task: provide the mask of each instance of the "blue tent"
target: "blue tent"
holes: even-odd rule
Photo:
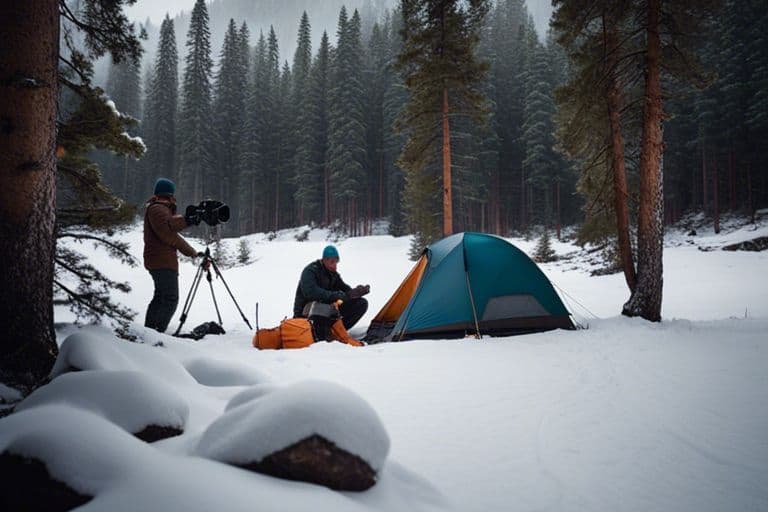
[[[459,233],[443,239],[427,247],[413,269],[387,303],[371,322],[365,341],[397,341],[416,338],[447,338],[481,334],[508,335],[550,330],[558,328],[573,329],[574,325],[567,310],[545,275],[526,254],[502,238],[480,233]]]

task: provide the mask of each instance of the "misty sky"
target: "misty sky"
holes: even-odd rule
[[[191,11],[196,0],[165,0],[161,2],[154,0],[138,0],[134,5],[127,8],[126,12],[129,18],[138,21],[143,22],[147,17],[156,25],[160,24],[166,13],[170,14],[172,18],[181,11]],[[542,34],[546,32],[548,22],[552,9],[551,4],[551,0],[526,0],[530,11],[536,22],[539,33]]]

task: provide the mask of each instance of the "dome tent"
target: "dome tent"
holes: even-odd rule
[[[427,247],[414,267],[390,299],[371,322],[365,340],[369,342],[394,341],[417,338],[456,338],[478,333],[499,336],[543,331],[560,328],[573,329],[574,325],[567,310],[547,278],[534,262],[523,252],[502,238],[487,234],[466,232],[449,236]]]

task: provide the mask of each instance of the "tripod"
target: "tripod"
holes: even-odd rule
[[[239,306],[236,300],[221,273],[216,262],[212,257],[210,253],[210,249],[206,248],[202,261],[198,269],[189,292],[186,298],[180,319],[180,322],[174,336],[178,336],[187,318],[187,316],[193,302],[204,273],[206,274],[217,315],[219,326],[223,325],[212,283],[211,266],[217,277],[221,280],[247,326],[252,329],[251,325]]]

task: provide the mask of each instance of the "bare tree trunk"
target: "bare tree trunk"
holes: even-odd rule
[[[753,202],[752,181],[751,164],[747,163],[747,196],[748,208],[751,219],[751,223],[754,224],[755,222],[755,210]]]
[[[384,182],[384,163],[383,150],[379,160],[379,198],[378,217],[381,218],[384,216],[384,199],[385,195],[384,193],[385,189]]]
[[[708,195],[707,172],[706,149],[704,142],[702,145],[702,211],[706,214],[708,210]]]
[[[716,156],[713,162],[713,206],[714,226],[714,230],[716,234],[720,234],[720,219],[719,196],[719,184],[717,162]]]
[[[0,4],[0,31],[2,38],[0,53],[0,268],[0,316],[4,320],[0,335],[0,382],[28,390],[42,381],[49,373],[58,352],[53,325],[53,259],[55,251],[55,212],[56,128],[58,85],[57,67],[59,52],[59,2],[55,0],[3,0]]]
[[[637,277],[634,263],[631,243],[628,201],[628,192],[625,163],[624,144],[621,123],[621,113],[623,106],[621,94],[621,87],[616,76],[618,37],[615,24],[603,17],[604,33],[604,47],[608,77],[607,100],[611,131],[611,150],[613,178],[614,200],[618,241],[619,255],[625,279],[630,292],[634,292],[637,282]]]
[[[645,87],[640,160],[640,202],[638,216],[638,261],[637,286],[629,300],[623,307],[623,314],[630,316],[638,316],[651,321],[660,321],[661,315],[663,280],[663,182],[662,165],[663,135],[662,126],[663,112],[660,77],[662,52],[659,30],[661,11],[661,0],[648,0],[648,14],[646,31],[647,43],[645,78]]]
[[[446,236],[453,234],[452,203],[451,153],[450,136],[448,89],[444,87],[443,92],[442,119],[442,130],[443,142],[442,146],[443,166],[443,235]]]
[[[734,161],[734,153],[732,147],[729,153],[729,210],[733,213],[736,209],[736,181]]]
[[[557,240],[561,242],[561,212],[560,189],[560,184],[559,180],[556,184],[556,232]]]
[[[330,186],[330,173],[327,165],[323,165],[324,175],[324,223],[327,227],[330,223],[331,215]]]

